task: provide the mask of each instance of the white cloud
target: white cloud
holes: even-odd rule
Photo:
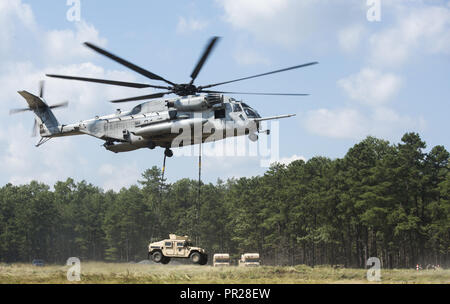
[[[323,136],[335,138],[364,138],[367,134],[367,129],[365,125],[365,118],[357,110],[351,109],[330,110],[328,109],[319,109],[317,110],[309,111],[306,115],[304,123],[305,126],[311,133]]]
[[[332,138],[345,139],[355,139],[360,140],[369,135],[392,139],[406,132],[415,131],[422,131],[426,125],[423,117],[414,118],[407,115],[400,115],[390,108],[380,107],[369,109],[368,114],[364,111],[349,108],[343,109],[320,109],[307,112],[304,122],[305,128],[312,133],[315,134]]]
[[[393,132],[397,130],[404,130],[405,132],[409,130],[415,130],[422,131],[426,126],[425,120],[421,117],[415,118],[405,115],[401,115],[396,112],[392,109],[384,107],[381,107],[374,109],[368,121],[372,121],[371,131],[375,133],[384,135],[389,136]]]
[[[82,82],[50,78],[44,76],[45,74],[50,73],[66,75],[76,75],[80,76],[128,81],[136,81],[135,77],[131,72],[127,72],[112,70],[106,70],[89,62],[65,66],[48,67],[43,69],[36,68],[30,62],[17,62],[7,64],[5,68],[4,73],[0,74],[0,90],[4,93],[2,102],[8,102],[8,108],[21,107],[26,104],[22,97],[16,92],[20,90],[27,90],[31,93],[38,94],[38,89],[39,81],[45,79],[45,100],[50,104],[54,104],[69,100],[69,108],[61,110],[55,113],[60,122],[68,123],[94,117],[96,115],[102,115],[114,111],[116,106],[108,102],[109,100],[136,94],[135,89]]]
[[[21,0],[2,0],[0,3],[0,51],[6,51],[11,49],[12,38],[17,35],[17,28],[24,27],[28,30],[32,31],[36,31],[36,26],[33,14],[30,6],[26,4],[21,3]]]
[[[334,36],[341,49],[347,52],[355,51],[360,45],[368,46],[372,65],[388,66],[399,65],[405,62],[414,54],[421,52],[432,54],[441,53],[450,54],[450,6],[428,4],[424,1],[384,1],[382,5],[382,21],[376,31],[368,22],[363,26],[361,20],[365,20],[368,8],[366,1],[356,0],[268,0],[264,1],[254,0],[217,0],[224,10],[224,19],[236,29],[250,34],[262,41],[289,46],[312,41],[311,47],[315,47],[320,50],[333,49],[330,45],[334,43],[333,39],[325,38]],[[316,39],[322,36],[325,39]]]
[[[402,81],[399,76],[393,74],[387,73],[384,74],[377,70],[369,68],[364,68],[358,73],[342,79],[338,81],[338,85],[348,94],[351,99],[373,106],[377,106],[385,103],[391,100],[397,93],[401,87]]]
[[[177,32],[180,33],[185,33],[203,30],[207,25],[208,23],[205,21],[192,18],[187,19],[183,17],[180,17],[177,26]]]
[[[69,109],[55,110],[55,115],[61,123],[70,123],[114,111],[115,106],[106,101],[136,94],[135,89],[56,79],[45,78],[46,73],[73,75],[129,81],[135,81],[135,75],[128,71],[106,70],[89,62],[66,65],[56,65],[57,62],[77,60],[82,62],[93,53],[80,44],[86,40],[102,46],[106,43],[95,27],[83,21],[76,23],[74,29],[43,31],[35,24],[31,8],[17,0],[13,1],[0,1],[0,25],[7,24],[0,28],[0,37],[5,37],[4,29],[13,30],[17,27],[17,31],[7,32],[7,34],[19,37],[36,37],[26,41],[14,39],[7,41],[9,49],[22,50],[24,44],[34,52],[32,56],[23,56],[14,52],[10,52],[0,58],[0,91],[2,95],[1,102],[5,111],[0,112],[0,118],[3,124],[0,140],[2,151],[0,158],[3,168],[2,181],[18,184],[27,183],[33,179],[50,185],[59,180],[63,180],[70,176],[86,178],[91,175],[94,180],[96,175],[88,174],[97,169],[98,164],[91,162],[89,152],[100,148],[100,143],[92,144],[95,139],[86,137],[57,138],[38,148],[34,146],[39,138],[30,138],[34,114],[27,112],[20,115],[8,116],[8,109],[26,107],[26,102],[16,91],[26,90],[38,95],[39,80],[46,79],[45,100],[50,104],[70,101]],[[110,188],[121,186],[107,179]],[[0,54],[5,46],[3,40],[0,46]],[[124,169],[131,176],[132,171],[128,172]]]
[[[74,156],[76,148],[72,142],[66,138],[59,138],[59,145],[45,146],[37,148],[33,145],[37,142],[37,138],[30,138],[32,123],[31,119],[29,125],[25,126],[21,123],[16,123],[8,128],[6,133],[10,136],[1,136],[0,143],[6,147],[0,158],[2,165],[3,174],[8,175],[8,182],[15,184],[24,184],[34,180],[51,185],[58,181],[74,175],[74,173],[82,168],[86,168],[86,164],[83,164],[82,159]]]
[[[388,73],[383,73],[378,70],[370,68],[364,68],[359,72],[337,81],[337,83],[346,93],[349,99],[357,101],[359,104],[352,104],[351,107],[336,109],[320,109],[307,112],[304,125],[311,133],[333,138],[352,139],[362,139],[369,135],[385,137],[391,139],[396,134],[413,130],[423,130],[425,124],[423,118],[414,118],[407,115],[400,115],[394,110],[387,105],[397,94],[402,85],[402,81],[400,77],[394,74]]]
[[[450,7],[425,6],[423,7],[410,7],[403,6],[398,9],[396,17],[397,20],[395,25],[379,32],[373,34],[370,39],[371,60],[373,64],[384,66],[397,66],[406,62],[416,54],[422,52],[430,54],[442,53],[446,54],[450,54]]]
[[[295,154],[289,157],[286,157],[282,158],[278,161],[277,162],[281,164],[288,165],[293,162],[297,160],[303,160],[305,163],[307,160],[304,156],[300,156]]]
[[[255,0],[217,0],[225,11],[224,19],[228,22],[235,28],[239,30],[244,30],[252,34],[257,38],[264,41],[273,42],[283,45],[290,46],[303,42],[318,35],[332,31],[337,31],[336,23],[341,23],[346,24],[350,16],[354,16],[355,12],[359,12],[363,17],[365,14],[365,3],[355,0],[336,0],[330,1],[304,0],[300,1],[296,0],[267,0],[263,1]]]
[[[266,170],[260,167],[260,157],[240,156],[218,156],[216,157],[204,157],[202,164],[203,164],[202,168],[204,175],[208,175],[215,176],[223,180],[230,178],[234,178],[247,177],[254,175],[260,174]]]
[[[361,44],[361,41],[366,33],[365,27],[359,24],[347,27],[343,29],[338,32],[338,41],[340,46],[343,51],[350,53],[355,52]]]
[[[141,176],[141,168],[138,167],[136,162],[132,162],[124,165],[119,165],[105,164],[101,165],[98,170],[98,174],[103,177],[103,184],[102,188],[106,190],[110,190],[119,191],[124,187],[128,187],[137,183],[137,181]]]
[[[45,49],[47,57],[52,59],[52,61],[69,61],[75,58],[83,58],[93,56],[94,52],[83,45],[84,42],[90,42],[101,47],[106,46],[106,39],[100,37],[97,29],[92,25],[87,24],[84,20],[75,23],[76,31],[68,29],[62,30],[53,30],[46,33],[45,38]]]
[[[254,65],[259,64],[268,65],[270,64],[270,60],[266,57],[257,51],[252,49],[248,48],[239,47],[234,54],[234,58],[236,62],[242,65]]]
[[[225,11],[225,19],[237,29],[245,29],[261,39],[265,39],[270,40],[284,44],[291,44],[298,41],[293,32],[296,26],[296,19],[289,11],[293,9],[293,3],[287,0],[269,0],[265,1],[251,0],[244,1],[234,0],[226,0],[221,2]]]

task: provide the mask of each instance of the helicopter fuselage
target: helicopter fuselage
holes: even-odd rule
[[[59,125],[57,130],[49,130],[42,124],[40,131],[42,137],[57,137],[79,135],[89,135],[105,141],[104,147],[114,153],[131,151],[142,148],[148,148],[153,149],[158,146],[165,148],[169,148],[185,146],[203,142],[220,140],[229,137],[253,134],[252,140],[257,138],[256,133],[260,132],[260,121],[263,120],[256,110],[244,103],[223,95],[214,94],[196,95],[166,99],[159,99],[139,104],[129,111],[122,111],[118,109],[115,114],[95,118],[68,125]],[[288,116],[268,118],[273,119],[293,116]]]

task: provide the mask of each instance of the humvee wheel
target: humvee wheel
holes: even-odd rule
[[[161,261],[162,264],[168,264],[169,263],[171,259],[168,257],[163,257],[163,259]]]
[[[208,256],[205,254],[203,254],[201,258],[201,261],[198,263],[201,265],[206,265],[208,260]]]
[[[190,257],[192,262],[195,264],[200,264],[201,260],[202,260],[202,256],[197,252],[193,252],[195,253],[192,253]]]
[[[163,258],[164,258],[161,252],[157,251],[152,254],[152,258],[153,262],[158,263],[162,262]]]

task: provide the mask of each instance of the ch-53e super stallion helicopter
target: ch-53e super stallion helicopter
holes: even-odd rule
[[[251,141],[257,141],[257,132],[270,132],[260,130],[260,121],[290,117],[294,114],[262,118],[257,111],[246,104],[222,94],[243,94],[285,96],[305,96],[309,94],[226,92],[207,89],[217,86],[318,64],[313,62],[265,73],[233,80],[200,86],[193,85],[195,80],[219,38],[214,36],[207,45],[192,73],[190,83],[177,84],[114,55],[109,52],[90,43],[84,43],[87,47],[150,79],[165,82],[168,86],[69,76],[46,74],[50,77],[128,87],[165,89],[166,91],[135,97],[110,101],[114,103],[143,100],[151,100],[136,106],[130,111],[118,111],[116,113],[67,125],[59,124],[51,109],[67,106],[67,102],[51,106],[47,105],[43,98],[43,86],[42,81],[39,97],[25,91],[17,92],[25,98],[29,106],[28,108],[11,110],[10,114],[28,111],[33,111],[36,115],[34,133],[39,129],[41,138],[36,147],[40,146],[52,138],[86,134],[105,141],[104,146],[107,150],[117,153],[130,151],[142,148],[148,148],[153,149],[158,146],[165,148],[165,157],[173,157],[172,147],[201,143],[210,138],[222,139],[226,137],[248,134]],[[201,142],[189,133],[189,140],[175,141],[185,129],[195,129],[195,125],[201,125]],[[178,96],[173,98],[161,98],[168,94],[174,94]],[[235,131],[229,133],[230,128]]]

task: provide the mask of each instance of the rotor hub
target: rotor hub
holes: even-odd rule
[[[195,85],[191,84],[179,84],[175,86],[174,85],[173,91],[176,95],[183,96],[195,95],[198,91],[198,89]]]

